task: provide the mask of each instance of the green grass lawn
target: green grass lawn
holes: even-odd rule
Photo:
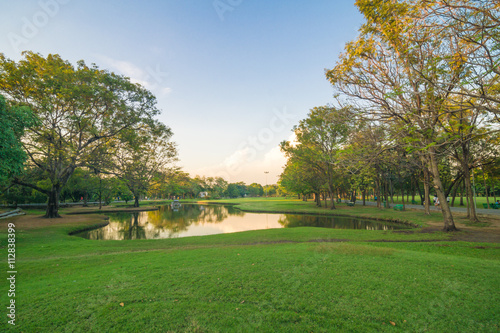
[[[177,239],[120,241],[92,241],[68,235],[70,231],[103,221],[96,218],[87,222],[30,229],[16,231],[16,327],[10,326],[5,318],[0,331],[40,332],[351,332],[498,332],[500,328],[500,244],[458,242],[449,241],[449,235],[442,233],[427,234],[416,231],[410,234],[392,232],[309,228],[275,229]],[[263,204],[261,198],[230,201],[243,203],[242,209],[315,211],[312,204],[277,199]],[[418,212],[383,211],[376,218],[388,218],[389,214],[406,214],[403,219],[417,223],[426,221]],[[3,221],[0,237],[6,263],[7,231]],[[8,305],[6,278],[0,283],[2,304]],[[376,212],[361,211],[357,213],[370,215]]]

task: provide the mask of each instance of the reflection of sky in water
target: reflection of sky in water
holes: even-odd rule
[[[217,223],[203,222],[205,221],[194,222],[187,231],[183,231],[178,233],[177,237],[195,236],[225,233],[230,233],[251,230],[256,230],[274,228],[282,228],[283,226],[278,223],[281,215],[277,214],[251,214],[247,213],[242,216],[229,216],[221,222]]]
[[[120,240],[127,239],[156,239],[208,235],[275,228],[307,226],[346,229],[391,230],[401,226],[388,225],[378,222],[339,217],[328,217],[304,215],[245,213],[229,206],[215,205],[202,205],[184,204],[178,210],[174,210],[169,206],[164,206],[158,211],[109,214],[110,218],[108,226],[79,234],[79,236],[91,239]]]

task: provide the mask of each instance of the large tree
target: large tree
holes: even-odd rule
[[[176,160],[176,156],[177,152],[174,143],[169,141],[172,135],[171,129],[163,124],[156,121],[151,121],[134,130],[126,130],[122,132],[112,149],[114,151],[109,161],[109,167],[104,165],[103,169],[108,170],[120,178],[128,187],[134,196],[134,206],[138,208],[140,195],[145,195],[151,186],[159,182],[163,179],[162,174],[166,174],[171,163]]]
[[[314,193],[317,206],[321,206],[319,199],[319,194],[325,183],[325,181],[321,173],[308,162],[296,157],[292,154],[288,154],[288,159],[283,171],[280,176],[279,185],[289,191],[302,196],[303,201],[307,201],[307,195]]]
[[[322,175],[328,191],[331,197],[332,209],[335,209],[335,188],[340,179],[339,174],[343,167],[339,163],[338,154],[341,149],[347,142],[350,132],[353,130],[355,117],[351,110],[348,108],[337,109],[332,107],[324,106],[311,109],[307,118],[300,121],[298,125],[294,129],[298,145],[294,145],[289,142],[281,142],[281,148],[289,157],[293,156],[304,163],[308,163]]]
[[[23,141],[24,150],[28,156],[29,167],[37,169],[40,174],[50,181],[50,189],[42,188],[22,177],[14,178],[17,184],[28,186],[45,194],[48,198],[46,218],[58,217],[59,199],[60,192],[76,168],[87,165],[89,159],[100,146],[107,143],[125,130],[132,130],[159,114],[154,96],[140,85],[131,83],[128,78],[100,69],[95,65],[87,66],[84,61],[79,61],[76,66],[56,55],[43,56],[30,52],[25,52],[22,60],[15,62],[0,54],[0,90],[13,105],[29,107],[40,122],[26,131],[26,137]]]

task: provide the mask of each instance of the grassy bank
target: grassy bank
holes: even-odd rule
[[[7,222],[16,224],[16,328],[8,325],[6,318],[0,327],[25,332],[158,332],[241,332],[424,331],[497,332],[500,328],[500,296],[497,289],[500,284],[500,246],[494,243],[451,242],[447,233],[372,231],[308,228],[276,229],[177,239],[122,241],[93,241],[67,235],[72,231],[104,222],[100,215],[71,216],[66,219],[51,222],[28,216],[2,221],[0,240],[6,258]],[[241,205],[241,209],[262,211],[285,210],[316,212],[316,207],[296,201],[275,200],[265,203],[256,199],[230,200]],[[396,212],[388,210],[375,217],[395,219],[384,214],[405,214],[404,219],[425,224],[431,222],[417,212]],[[2,279],[2,304],[8,304],[6,279]],[[359,209],[358,214],[377,214]],[[342,209],[347,216],[354,209]]]

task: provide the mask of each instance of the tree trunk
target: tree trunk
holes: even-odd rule
[[[424,200],[423,200],[425,211],[425,215],[430,215],[430,181],[429,172],[425,166],[424,167]]]
[[[388,188],[388,183],[386,180],[384,183],[384,192],[385,206],[386,204],[385,208],[388,209],[390,208]]]
[[[329,192],[331,200],[332,205],[331,208],[333,210],[337,209],[336,208],[335,201],[336,194],[334,197],[334,192],[332,187],[330,185],[329,187]]]
[[[460,195],[460,201],[459,205],[462,206],[464,206],[464,202],[463,197],[464,199],[465,185],[465,180],[462,180],[462,189]],[[468,216],[469,218],[469,215]]]
[[[53,185],[51,190],[48,196],[48,200],[45,218],[59,218],[62,217],[58,214],[59,204],[60,187],[56,185]]]
[[[469,165],[470,155],[468,144],[468,141],[462,141],[461,146],[462,154],[460,159],[460,154],[457,153],[457,158],[460,162],[461,167],[464,174],[464,179],[465,189],[468,203],[468,212],[467,216],[471,221],[475,222],[479,222],[479,220],[476,213],[476,209],[475,205],[474,196],[471,183],[471,169]]]
[[[430,170],[432,174],[434,188],[439,199],[444,221],[444,231],[457,231],[454,222],[450,207],[446,199],[443,186],[439,174],[439,170],[438,163],[436,159],[436,153],[432,146],[429,150],[429,158]]]
[[[321,199],[319,195],[320,194],[316,192],[315,194],[314,192],[314,198],[316,203],[318,207],[322,207],[321,203]]]
[[[453,189],[452,197],[451,206],[454,207],[454,205],[457,193],[458,188],[461,182],[459,182]]]
[[[377,208],[381,208],[381,204],[380,185],[380,179],[377,172],[376,182],[375,180],[376,190],[376,194],[375,194],[377,198]]]
[[[134,195],[134,207],[139,207],[139,196]]]
[[[405,210],[405,204],[404,193],[404,189],[402,185],[401,190],[402,200],[403,210]],[[408,197],[407,198],[408,200]]]
[[[462,168],[464,173],[465,187],[468,200],[467,200],[469,204],[468,207],[470,207],[470,214],[468,214],[469,219],[474,222],[479,222],[479,220],[477,216],[474,198],[474,194],[472,189],[471,178],[471,174],[469,166],[467,161],[462,161]]]
[[[483,181],[484,185],[485,193],[487,204],[487,208],[490,209],[489,194],[489,190],[487,186],[486,179],[485,171],[484,170],[484,166],[482,167],[483,175]]]

